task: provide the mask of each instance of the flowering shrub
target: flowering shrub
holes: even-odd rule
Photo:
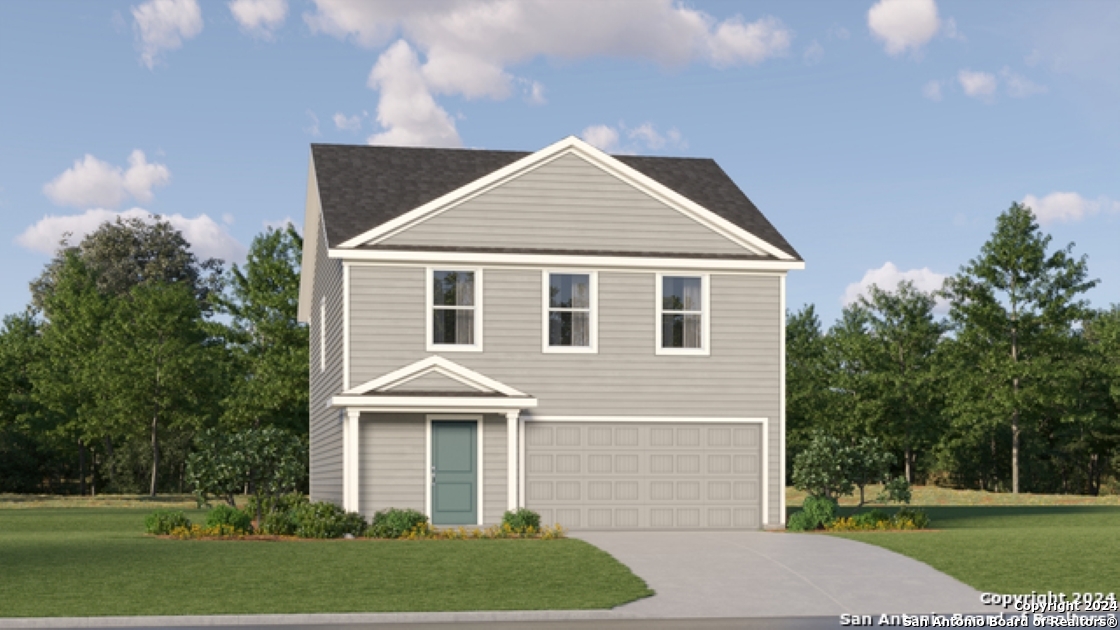
[[[508,525],[514,533],[527,533],[531,530],[540,530],[540,516],[537,512],[524,508],[520,508],[515,511],[506,511],[503,516],[502,525]]]
[[[409,540],[457,540],[480,539],[535,538],[546,540],[566,538],[566,531],[561,525],[547,526],[539,529],[530,525],[526,527],[525,531],[518,532],[508,523],[490,526],[484,529],[459,527],[434,528],[425,521],[417,525],[400,537]]]
[[[176,527],[169,532],[170,536],[181,540],[192,539],[239,539],[244,538],[247,534],[243,531],[239,531],[232,526],[227,524],[222,524],[205,527],[195,524],[193,525]]]
[[[838,532],[845,531],[886,531],[927,529],[929,522],[928,516],[921,510],[910,508],[904,508],[891,517],[879,510],[875,510],[850,517],[843,517],[836,519],[829,524],[825,526],[826,531]]]

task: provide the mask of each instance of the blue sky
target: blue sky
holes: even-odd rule
[[[1057,247],[1073,241],[1100,283],[1088,296],[1095,307],[1120,302],[1120,37],[1120,2],[963,2],[912,0],[797,2],[363,2],[356,0],[151,0],[144,2],[0,2],[0,218],[6,241],[1,251],[0,314],[20,311],[28,301],[27,283],[38,274],[64,231],[79,236],[120,212],[171,216],[199,254],[239,262],[255,234],[288,218],[301,224],[310,142],[406,144],[535,150],[575,134],[611,152],[712,157],[721,165],[807,260],[807,270],[790,274],[789,306],[816,303],[825,325],[870,281],[890,286],[905,277],[928,289],[979,253],[999,214],[1016,200],[1030,203]]]

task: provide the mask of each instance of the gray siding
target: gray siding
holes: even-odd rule
[[[459,246],[468,243],[473,247],[519,248],[637,252],[745,254],[749,251],[579,157],[568,154],[472,199],[382,242],[388,245],[426,246]]]
[[[310,398],[309,402],[310,440],[310,494],[313,501],[330,501],[341,505],[343,493],[342,468],[342,425],[340,410],[326,407],[330,398],[341,391],[343,362],[343,275],[341,262],[327,258],[328,247],[320,229],[317,246],[309,332],[310,356]],[[326,305],[325,347],[326,353],[325,371],[320,369],[321,305],[324,298]]]
[[[391,508],[410,509],[425,512],[426,419],[423,414],[366,414],[361,415],[360,468],[359,472],[360,486],[359,509],[369,519],[377,511]]]
[[[770,523],[779,522],[779,419],[780,338],[779,278],[772,275],[711,274],[711,356],[655,356],[654,272],[599,272],[599,354],[545,354],[541,352],[541,278],[539,270],[486,269],[484,273],[483,352],[444,352],[441,356],[537,397],[540,405],[528,415],[606,415],[676,417],[769,417]],[[426,357],[424,267],[354,265],[351,269],[351,383],[367,381]]]
[[[483,449],[484,458],[483,467],[484,472],[483,476],[484,490],[483,522],[488,525],[500,523],[507,506],[508,475],[507,462],[508,449],[506,419],[502,416],[489,414],[484,416]]]
[[[394,392],[442,392],[477,394],[479,390],[438,373],[433,372],[409,381],[390,390]]]

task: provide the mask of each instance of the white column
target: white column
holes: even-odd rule
[[[518,461],[520,464],[518,468],[518,498],[517,507],[526,507],[525,492],[525,474],[526,470],[525,461],[525,421],[522,417],[518,423]]]
[[[359,474],[360,470],[359,459],[360,425],[359,426],[360,411],[352,409],[347,409],[346,424],[344,428],[343,452],[343,501],[345,510],[355,512],[359,511]]]
[[[518,472],[519,468],[518,447],[519,410],[513,410],[506,413],[507,425],[507,470],[508,474],[507,485],[507,509],[512,511],[518,508]]]

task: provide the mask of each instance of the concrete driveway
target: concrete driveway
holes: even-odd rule
[[[645,580],[658,593],[654,596],[613,610],[621,615],[650,618],[833,616],[843,614],[998,612],[980,603],[979,592],[925,564],[875,546],[825,535],[776,532],[578,532],[570,534],[605,550]]]

